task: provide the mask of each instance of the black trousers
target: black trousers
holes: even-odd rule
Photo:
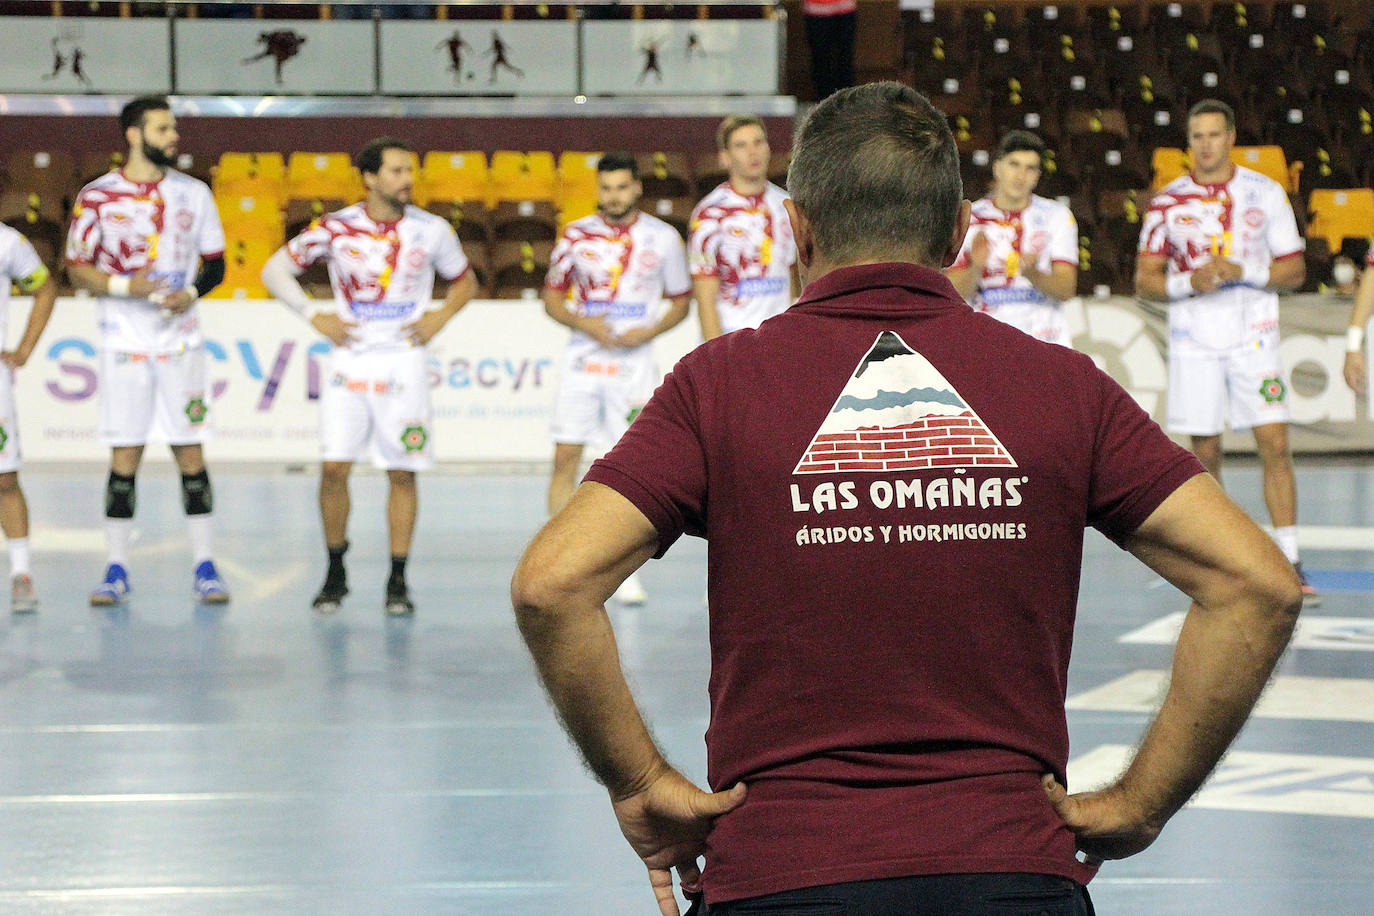
[[[854,57],[855,50],[856,12],[829,16],[805,16],[805,30],[811,54],[811,75],[817,102],[823,100],[837,90],[854,85],[855,78]]]
[[[1086,888],[1070,879],[1050,875],[1011,873],[918,876],[824,885],[707,906],[695,901],[687,916],[833,916],[1093,916],[1094,909]]]

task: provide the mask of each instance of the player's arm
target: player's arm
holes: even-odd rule
[[[84,263],[67,259],[65,265],[68,277],[74,288],[87,290],[97,295],[119,298],[147,299],[154,294],[162,291],[165,285],[159,280],[148,279],[152,268],[146,266],[131,274],[121,275],[107,273],[93,264]]]
[[[1224,282],[1218,266],[1227,262],[1211,260],[1190,271],[1168,273],[1168,259],[1164,256],[1142,251],[1137,256],[1135,279],[1135,291],[1137,296],[1146,300],[1162,302],[1178,302],[1196,295],[1217,291]]]
[[[986,235],[970,227],[964,249],[954,264],[944,270],[947,277],[965,300],[972,301],[979,288],[988,257],[988,246]]]
[[[1266,271],[1251,273],[1251,279],[1247,279],[1246,274],[1242,274],[1242,282],[1246,282],[1261,288],[1267,288],[1282,292],[1293,292],[1301,287],[1306,278],[1305,261],[1302,256],[1295,254],[1273,260]]]
[[[28,316],[24,333],[15,349],[0,354],[0,362],[15,370],[24,366],[35,348],[52,315],[57,295],[57,285],[46,266],[40,264],[38,269],[16,281],[22,291],[33,296],[33,303]]]
[[[718,307],[720,284],[718,276],[709,275],[693,277],[693,295],[697,302],[698,316],[703,339],[709,340],[719,336],[723,333]]]
[[[1366,266],[1356,293],[1354,305],[1346,333],[1346,354],[1344,368],[1344,376],[1347,383],[1357,394],[1365,393],[1368,382],[1368,370],[1364,348],[1365,337],[1371,316],[1374,312],[1374,267]]]
[[[347,346],[352,338],[353,327],[308,294],[301,285],[298,278],[305,270],[294,261],[286,247],[281,247],[269,258],[261,273],[262,282],[272,296],[299,314],[317,330],[337,346]]]
[[[1051,802],[1077,835],[1079,848],[1098,859],[1121,858],[1139,852],[1151,843],[1167,821],[1200,787],[1245,721],[1288,642],[1302,604],[1296,573],[1272,540],[1229,499],[1209,474],[1195,475],[1167,497],[1126,542],[1127,549],[1193,600],[1176,645],[1169,689],[1131,764],[1117,781],[1103,790],[1070,796],[1046,779]]]
[[[150,295],[150,301],[174,313],[184,312],[199,298],[203,297],[223,282],[226,272],[226,267],[223,252],[210,255],[202,255],[195,279],[191,285],[169,293],[155,292]]]
[[[1051,265],[1049,271],[1040,271],[1033,266],[1027,266],[1023,263],[1022,274],[1036,289],[1053,299],[1061,301],[1071,298],[1076,294],[1077,282],[1077,265],[1055,260]]]
[[[669,306],[657,322],[650,326],[632,328],[619,335],[618,340],[619,346],[626,348],[641,346],[681,323],[688,315],[692,293],[688,291],[668,298]]]
[[[617,337],[607,321],[601,316],[592,317],[576,314],[567,307],[566,290],[546,284],[541,291],[541,297],[546,314],[558,323],[585,334],[593,339],[602,347],[613,348],[620,346]]]

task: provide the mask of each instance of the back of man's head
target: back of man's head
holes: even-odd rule
[[[963,195],[956,144],[945,117],[914,89],[896,82],[879,82],[846,89],[833,94],[811,112],[795,141],[788,177],[788,191],[810,225],[816,252],[833,265],[878,260],[909,261],[939,268],[955,230]]]
[[[150,111],[163,110],[170,111],[170,104],[166,96],[150,95],[135,98],[122,107],[119,118],[121,129],[126,130],[132,127],[137,128],[142,128],[145,114]]]

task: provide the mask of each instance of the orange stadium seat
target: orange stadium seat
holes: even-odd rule
[[[488,167],[485,154],[480,151],[430,151],[424,155],[416,187],[416,199],[423,206],[434,200],[454,201],[487,200],[490,193]]]
[[[597,172],[596,167],[602,153],[595,152],[565,151],[558,158],[558,190],[556,201],[561,208],[565,201],[584,199],[588,196],[595,197],[597,185]]]
[[[1282,148],[1277,146],[1234,146],[1231,152],[1232,162],[1263,174],[1279,183],[1285,191],[1290,193],[1296,190],[1296,182],[1290,173],[1289,166]]]
[[[1188,172],[1190,166],[1187,152],[1182,149],[1167,147],[1157,147],[1152,155],[1153,178],[1151,184],[1152,189],[1159,190],[1170,182]]]
[[[349,154],[340,152],[292,152],[287,161],[287,195],[289,199],[339,198],[357,201],[363,196],[361,177],[353,166]]]
[[[567,199],[563,201],[558,210],[558,222],[557,229],[560,234],[566,229],[567,225],[575,220],[597,213],[598,205],[595,194],[588,196]]]
[[[1310,220],[1307,235],[1324,238],[1332,251],[1338,249],[1345,238],[1367,238],[1374,234],[1374,190],[1367,188],[1351,189],[1319,189],[1312,192],[1308,205]]]
[[[220,299],[270,298],[270,294],[262,284],[260,275],[262,268],[276,247],[262,240],[250,239],[238,239],[229,241],[225,256],[226,272],[225,281],[208,294],[207,298]]]
[[[217,194],[215,200],[226,235],[259,238],[280,245],[284,239],[285,221],[279,198],[266,196]]]
[[[492,181],[490,203],[494,206],[497,201],[530,201],[537,200],[552,201],[556,199],[557,183],[557,173],[553,153],[545,151],[519,152],[515,151],[497,151],[492,156],[490,172]]]
[[[213,172],[212,185],[217,194],[245,194],[249,195],[272,194],[279,198],[284,197],[286,190],[286,168],[284,156],[275,152],[227,152],[222,154]]]

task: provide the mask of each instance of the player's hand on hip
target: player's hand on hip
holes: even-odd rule
[[[151,265],[146,265],[129,276],[129,295],[134,298],[148,299],[155,294],[165,293],[166,282],[164,278],[151,278]]]
[[[445,319],[439,311],[426,311],[413,321],[403,327],[409,341],[414,345],[423,346],[436,336],[446,323]]]
[[[578,329],[589,336],[599,345],[608,349],[616,349],[623,346],[618,336],[604,317],[599,316],[584,319],[578,324]]]
[[[680,912],[672,887],[672,872],[675,868],[686,892],[697,892],[701,875],[696,859],[705,854],[705,841],[715,818],[741,806],[747,793],[742,783],[724,792],[710,793],[702,790],[670,767],[665,767],[646,787],[632,795],[613,801],[613,808],[624,836],[648,868],[652,888],[663,916],[679,916]]]
[[[1356,394],[1362,395],[1366,392],[1367,380],[1367,367],[1364,353],[1358,350],[1346,353],[1343,372],[1346,382]]]
[[[180,314],[186,311],[194,302],[197,297],[193,288],[185,288],[166,294],[155,292],[149,296],[149,300],[160,306],[164,311],[174,314]]]
[[[1087,865],[1099,865],[1103,860],[1124,858],[1143,851],[1156,839],[1163,825],[1152,822],[1141,808],[1116,784],[1095,792],[1069,794],[1051,774],[1041,779],[1050,804],[1074,833],[1078,849],[1083,852]]]
[[[348,346],[356,337],[356,326],[345,321],[337,314],[325,312],[317,314],[311,318],[311,325],[334,344],[341,347]]]
[[[653,337],[653,329],[648,327],[639,327],[626,330],[617,336],[619,347],[628,349],[638,347],[650,341]]]

